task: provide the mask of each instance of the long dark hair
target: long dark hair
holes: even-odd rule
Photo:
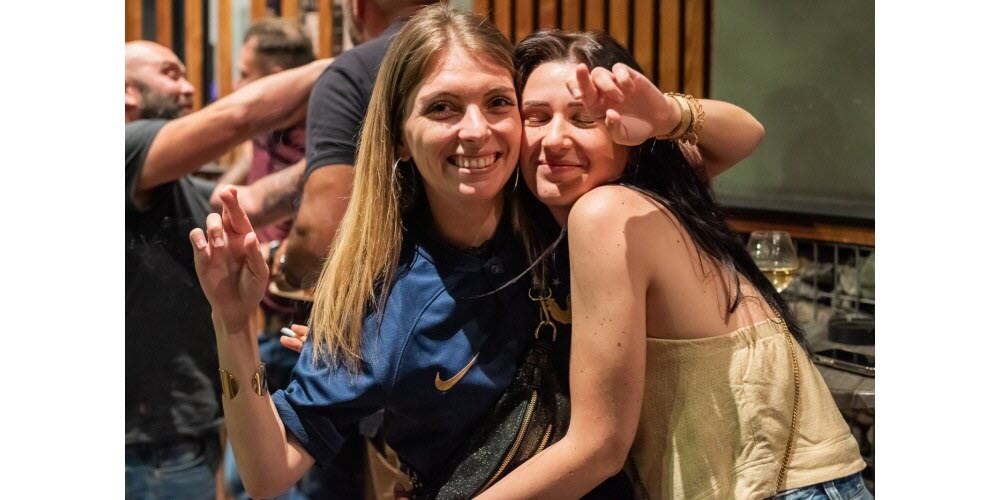
[[[787,303],[754,263],[741,242],[728,227],[705,179],[688,162],[675,142],[650,139],[632,148],[623,175],[613,182],[636,190],[657,201],[678,219],[699,249],[707,256],[722,276],[731,276],[735,286],[731,291],[726,284],[727,315],[733,313],[745,298],[740,288],[742,279],[749,280],[775,312],[780,315],[802,347],[808,350],[801,328],[794,320]],[[614,64],[623,63],[641,73],[640,66],[630,53],[615,40],[604,32],[564,32],[557,30],[544,30],[526,38],[515,48],[514,55],[517,71],[515,81],[519,97],[529,76],[535,68],[546,62],[567,61],[586,64],[591,69],[602,67],[610,70]],[[538,223],[539,229],[527,232],[528,251],[532,261],[539,258],[538,248],[553,248],[552,241],[563,238],[563,232],[553,238],[555,223],[543,204],[522,190],[522,203]],[[533,270],[536,281],[546,279],[545,259],[540,259],[544,264]]]

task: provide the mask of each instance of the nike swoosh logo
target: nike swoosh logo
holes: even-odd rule
[[[435,387],[440,391],[444,392],[452,388],[468,371],[474,364],[478,357],[478,352],[470,362],[455,375],[447,380],[442,380],[440,376],[440,372],[436,373],[435,380]]]

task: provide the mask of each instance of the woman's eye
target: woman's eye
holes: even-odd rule
[[[588,114],[580,114],[575,117],[576,121],[582,124],[587,125],[591,125],[597,122]]]
[[[540,125],[545,123],[548,119],[548,117],[543,115],[533,114],[535,115],[528,115],[524,117],[525,123],[530,126],[533,125]]]
[[[425,114],[432,115],[440,115],[445,114],[452,111],[452,107],[448,103],[441,101],[442,102],[437,102],[430,105],[425,109]]]
[[[512,106],[513,104],[512,100],[504,96],[497,96],[490,100],[489,104],[491,108],[502,108]]]

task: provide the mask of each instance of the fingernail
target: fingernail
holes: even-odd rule
[[[224,246],[224,241],[222,237],[220,236],[214,236],[212,240],[213,246],[217,247],[221,247]]]
[[[199,250],[203,250],[207,247],[207,243],[204,238],[201,234],[196,234],[194,237],[194,242],[196,246]]]
[[[571,94],[574,98],[579,99],[580,99],[582,95],[581,91],[577,88],[573,87],[575,88],[571,88]]]

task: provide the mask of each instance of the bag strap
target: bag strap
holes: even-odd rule
[[[784,319],[778,316],[781,325],[783,329],[789,353],[792,360],[794,387],[794,394],[792,412],[792,416],[790,424],[789,433],[781,466],[777,479],[776,490],[776,494],[782,491],[785,481],[792,448],[797,429],[797,425],[800,399],[800,375],[799,366],[792,336]]]

